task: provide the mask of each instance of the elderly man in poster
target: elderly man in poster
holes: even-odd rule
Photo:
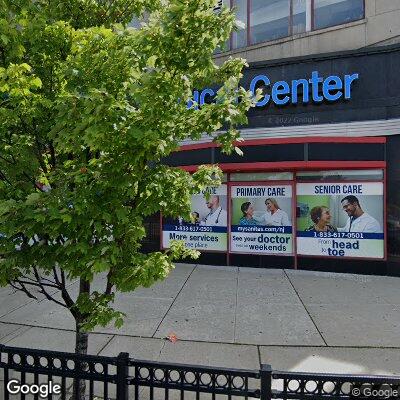
[[[210,211],[205,217],[203,221],[201,221],[201,225],[212,226],[218,226],[227,227],[227,213],[225,209],[224,211],[220,205],[220,197],[217,195],[212,195],[206,202],[207,207]]]
[[[349,217],[346,224],[343,228],[338,228],[338,232],[351,232],[374,233],[381,233],[382,231],[379,222],[369,214],[363,211],[360,204],[359,200],[355,195],[351,195],[344,197],[341,201],[342,207]]]

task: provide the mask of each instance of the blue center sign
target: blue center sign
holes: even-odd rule
[[[283,80],[272,83],[269,77],[262,74],[256,76],[251,80],[249,90],[254,93],[258,87],[262,86],[268,90],[269,89],[270,93],[266,93],[262,99],[256,104],[257,108],[266,106],[272,102],[276,105],[281,106],[289,104],[296,104],[301,103],[306,104],[310,102],[319,103],[326,101],[333,102],[342,98],[346,100],[352,99],[352,84],[360,78],[358,73],[349,74],[342,77],[335,75],[331,75],[325,78],[319,75],[319,71],[313,71],[310,78],[301,78],[292,80],[289,82]],[[215,96],[217,92],[209,87],[200,91],[193,91],[193,100],[200,106],[206,103],[206,98]],[[188,108],[192,107],[193,101],[188,102]]]

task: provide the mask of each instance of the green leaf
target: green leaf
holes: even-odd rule
[[[1,34],[0,37],[1,40],[4,45],[7,45],[9,43],[9,39],[8,38],[5,34]]]
[[[40,193],[35,192],[30,194],[29,194],[26,199],[25,204],[28,205],[32,205],[36,204],[39,200],[41,196]]]
[[[42,82],[40,78],[36,77],[37,78],[32,79],[31,82],[32,87],[39,88],[43,87],[42,86]]]

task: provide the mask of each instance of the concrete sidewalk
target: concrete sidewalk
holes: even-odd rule
[[[128,315],[124,325],[119,331],[115,327],[100,328],[91,336],[89,349],[92,354],[114,355],[126,350],[132,357],[166,361],[244,368],[258,368],[261,362],[272,364],[273,368],[303,371],[400,374],[400,278],[309,272],[305,271],[260,269],[179,264],[165,281],[148,289],[141,288],[130,294],[118,295],[114,306]],[[74,351],[74,321],[65,309],[46,300],[32,301],[24,295],[6,288],[0,290],[0,342],[7,345],[69,351]],[[180,340],[174,344],[164,340],[169,333],[175,333]],[[77,285],[72,283],[69,290],[76,295]],[[99,280],[95,284],[102,288],[104,281]]]

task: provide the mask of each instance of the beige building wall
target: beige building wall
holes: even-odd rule
[[[357,49],[366,47],[400,43],[400,0],[365,0],[365,18],[361,20],[345,24],[314,31],[303,33],[273,41],[250,46],[246,48],[238,49],[220,54],[215,56],[216,60],[221,62],[230,56],[242,57],[247,59],[248,62],[253,62],[324,53]]]

